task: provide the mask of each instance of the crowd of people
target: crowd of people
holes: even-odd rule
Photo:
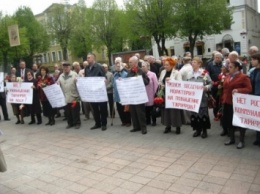
[[[55,118],[60,117],[63,109],[65,117],[64,120],[67,120],[67,129],[72,128],[79,129],[81,126],[81,120],[80,115],[81,109],[85,117],[84,120],[88,120],[92,114],[95,123],[91,130],[101,128],[103,131],[107,129],[107,121],[108,117],[114,118],[117,111],[122,127],[127,127],[134,126],[129,132],[135,132],[139,131],[143,134],[147,134],[147,125],[156,126],[159,116],[161,124],[165,126],[164,133],[170,133],[173,127],[175,130],[175,134],[181,134],[181,125],[190,125],[194,132],[193,137],[207,138],[208,134],[207,130],[211,128],[211,120],[209,116],[209,101],[213,100],[215,103],[213,110],[214,120],[219,121],[223,130],[221,136],[228,136],[229,138],[225,145],[230,145],[235,143],[235,132],[237,129],[240,133],[240,138],[236,148],[240,149],[244,147],[245,129],[232,125],[233,113],[233,109],[232,94],[237,93],[249,94],[260,96],[260,54],[257,47],[254,46],[249,49],[250,63],[246,64],[239,60],[239,54],[235,51],[230,52],[227,48],[212,53],[212,58],[204,64],[201,58],[197,56],[192,58],[190,51],[185,53],[183,58],[163,56],[158,61],[152,55],[146,55],[142,60],[138,53],[131,57],[127,63],[123,63],[122,58],[117,57],[113,66],[109,68],[108,64],[100,64],[96,62],[95,54],[91,53],[87,54],[87,60],[81,64],[78,62],[62,62],[62,67],[57,64],[54,65],[54,72],[51,74],[46,66],[42,65],[38,70],[37,64],[33,64],[32,69],[27,69],[25,61],[20,61],[19,69],[11,68],[10,73],[5,80],[9,82],[15,82],[20,81],[33,83],[33,101],[31,105],[19,104],[11,104],[14,114],[17,118],[16,124],[24,124],[24,117],[30,116],[31,120],[28,124],[42,124],[42,115],[48,118],[48,122],[45,125],[55,126]],[[176,81],[199,82],[203,84],[203,93],[198,113],[179,109],[165,107],[165,86],[168,81]],[[117,80],[138,76],[142,77],[146,90],[148,102],[140,104],[131,105],[122,105],[117,85]],[[78,77],[104,77],[107,90],[108,102],[81,102],[76,83]],[[66,106],[59,108],[53,108],[45,94],[43,88],[53,84],[59,84],[65,96]],[[3,112],[4,120],[10,120],[8,116],[6,105],[6,95],[4,91],[0,95],[0,103]],[[257,132],[256,141],[252,144],[260,146],[260,132]],[[162,99],[161,104],[154,103],[157,96]]]

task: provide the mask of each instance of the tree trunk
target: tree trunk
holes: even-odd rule
[[[8,52],[3,52],[3,64],[4,64],[3,68],[3,72],[6,73],[7,72],[8,60]]]
[[[157,49],[158,49],[159,56],[162,56],[163,55],[163,51],[161,46],[160,45],[161,38],[157,35],[153,35],[154,38],[157,45]]]
[[[65,46],[63,49],[62,47],[63,53],[63,60],[67,60],[66,61],[68,60],[68,56],[67,49]]]
[[[165,53],[166,56],[168,56],[168,51],[165,46],[165,38],[163,34],[161,39],[162,41],[162,52]]]
[[[194,37],[191,35],[193,34],[189,35],[190,49],[191,55],[193,59],[194,55],[194,49],[197,37],[196,33],[194,36]]]

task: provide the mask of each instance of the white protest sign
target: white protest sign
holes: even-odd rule
[[[116,80],[117,87],[119,95],[121,102],[119,102],[123,105],[133,105],[142,104],[148,102],[148,99],[146,89],[143,80],[142,76],[136,76],[138,77],[133,77],[125,78],[120,80]]]
[[[167,81],[166,83],[165,94],[166,108],[170,108],[181,109],[190,111],[198,113],[201,102],[203,91],[203,83],[199,82],[195,82],[179,81],[173,80],[171,81]]]
[[[249,95],[237,93],[236,92],[233,96],[233,109],[234,113],[233,116],[233,120],[232,122],[234,126],[239,126],[239,127],[252,129],[258,131],[260,131],[260,96]]]
[[[4,73],[2,72],[0,72],[0,92],[3,92],[4,90]]]
[[[77,84],[76,82],[77,87],[80,97],[83,102],[107,102],[108,100],[106,87],[105,82],[105,78],[103,77],[79,77],[77,80]]]
[[[33,83],[19,82],[8,82],[6,83],[7,93],[7,101],[8,103],[21,104],[32,104],[33,96],[33,88],[32,90]]]
[[[60,86],[56,84],[52,84],[52,85],[47,86],[43,88],[42,88],[44,92],[52,107],[52,108],[56,108],[63,107],[66,105],[65,98]]]

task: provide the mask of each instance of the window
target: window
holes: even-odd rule
[[[47,53],[44,53],[43,56],[44,59],[43,60],[44,63],[48,63],[49,61],[48,62],[48,57]]]
[[[203,46],[201,45],[202,46],[197,46],[197,55],[203,55]]]
[[[56,53],[54,52],[52,52],[52,62],[56,61]]]
[[[62,51],[58,51],[58,61],[62,61]]]

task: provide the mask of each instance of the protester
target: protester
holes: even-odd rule
[[[211,126],[210,121],[208,110],[208,93],[210,90],[212,86],[212,81],[207,71],[201,68],[203,62],[202,61],[200,57],[194,57],[192,62],[192,66],[193,70],[191,75],[189,81],[194,82],[199,82],[203,83],[204,92],[203,90],[202,98],[200,106],[199,111],[198,113],[194,112],[191,112],[190,121],[191,119],[191,126],[195,132],[192,137],[196,137],[201,135],[202,138],[206,138],[208,136],[207,131],[208,128],[209,130]]]
[[[161,121],[164,126],[166,126],[165,129],[164,133],[167,133],[171,132],[171,127],[176,127],[176,134],[180,134],[181,130],[181,127],[184,122],[184,118],[183,111],[179,109],[169,109],[164,106],[161,111]],[[159,84],[162,91],[163,88],[164,96],[165,98],[165,86],[167,83],[165,82],[177,80],[180,81],[182,80],[180,72],[176,69],[177,61],[172,59],[172,58],[169,57],[164,60],[164,65],[165,69],[161,72],[159,80]]]
[[[38,65],[37,64],[33,64],[32,67],[33,78],[36,79],[37,79],[37,78],[40,74],[38,70]]]
[[[121,126],[125,126],[127,127],[131,126],[131,116],[129,110],[126,110],[126,107],[129,107],[121,104],[121,102],[117,87],[117,80],[119,81],[122,79],[127,77],[127,71],[125,71],[125,70],[122,63],[118,61],[115,65],[115,71],[113,77],[113,99],[115,103],[116,101],[117,112],[118,110],[119,117],[122,123]]]
[[[155,126],[156,124],[156,119],[155,115],[152,115],[152,111],[154,106],[154,97],[157,91],[158,87],[158,81],[156,73],[150,71],[150,64],[147,62],[143,62],[142,65],[142,69],[145,74],[146,74],[149,79],[150,80],[148,85],[144,86],[146,87],[147,97],[148,95],[148,101],[145,105],[146,117],[146,124],[149,125]],[[152,123],[151,121],[152,119]]]
[[[133,125],[133,129],[129,131],[132,132],[142,131],[142,134],[146,134],[147,132],[146,122],[145,109],[145,104],[138,104],[136,105],[130,105],[130,111]],[[145,85],[148,85],[149,83],[149,79],[145,73],[138,67],[138,58],[135,56],[134,56],[129,59],[129,61],[130,69],[127,75],[127,77],[143,76],[142,77]]]
[[[96,129],[101,127],[102,131],[105,131],[107,128],[107,117],[108,111],[107,106],[107,102],[91,102],[91,106],[93,109],[95,124],[92,128],[91,126],[91,130]],[[104,77],[104,82],[106,77],[105,75],[105,72],[102,66],[95,61],[96,59],[95,54],[91,53],[90,52],[87,56],[87,60],[89,64],[85,69],[85,77]]]
[[[41,124],[42,123],[42,119],[41,112],[42,112],[40,103],[37,93],[38,95],[38,89],[36,84],[37,80],[35,79],[34,79],[33,75],[34,75],[32,71],[28,71],[27,74],[27,82],[29,82],[33,83],[33,87],[32,85],[33,91],[33,97],[32,104],[27,105],[30,112],[31,118],[31,122],[30,120],[29,125],[34,124],[36,123],[35,119],[35,115],[36,115],[37,121],[37,125]]]
[[[79,96],[76,85],[76,79],[78,76],[76,72],[71,70],[70,63],[68,62],[63,62],[62,64],[63,68],[63,72],[60,76],[57,82],[60,85],[65,97],[65,101],[67,104],[65,107],[68,125],[67,125],[66,129],[73,127],[76,129],[79,129],[81,125],[80,116],[80,103]]]
[[[252,88],[252,94],[258,96],[260,96],[260,53],[256,53],[251,56],[251,63],[254,68],[255,69],[251,72],[250,77]],[[253,143],[253,145],[259,145],[260,147],[260,131],[257,131],[256,134],[256,139]]]
[[[26,78],[27,80],[26,76],[28,71],[30,71],[30,69],[26,68],[26,64],[25,61],[21,60],[19,64],[19,68],[17,72],[16,70],[16,77],[20,77],[22,80],[27,81]]]
[[[43,111],[43,115],[46,117],[48,117],[48,122],[44,125],[53,125],[55,124],[55,120],[54,117],[56,112],[54,108],[53,109],[43,90],[43,88],[48,86],[54,84],[54,80],[49,75],[49,70],[47,67],[43,66],[41,66],[39,70],[40,74],[38,77],[36,84],[36,87],[38,92],[38,96],[42,105]]]
[[[223,105],[224,103],[223,112],[223,127],[227,128],[229,130],[229,134],[230,138],[226,143],[225,141],[225,145],[230,145],[235,143],[235,129],[236,127],[232,125],[233,115],[233,108],[232,95],[235,93],[242,93],[247,94],[251,93],[252,89],[251,85],[250,80],[245,74],[241,73],[242,65],[239,61],[234,61],[229,63],[229,74],[226,78],[223,85]],[[240,149],[244,147],[245,128],[237,127],[239,129],[240,133],[240,140],[238,144],[237,143],[237,148]]]

